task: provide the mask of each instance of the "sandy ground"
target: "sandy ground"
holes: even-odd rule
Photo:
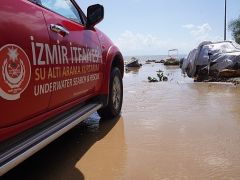
[[[56,179],[122,179],[150,180],[186,179],[240,179],[240,88],[230,84],[194,83],[189,79],[182,76],[180,70],[176,68],[166,68],[159,64],[148,64],[137,70],[131,71],[125,74],[124,81],[124,102],[121,116],[113,120],[103,121],[95,114],[75,128],[8,173],[3,179],[45,179],[49,180]],[[169,82],[148,83],[147,78],[149,74],[156,76],[156,70],[162,69],[169,78]]]

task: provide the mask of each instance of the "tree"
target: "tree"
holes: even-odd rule
[[[240,15],[239,18],[234,20],[230,23],[229,28],[232,32],[232,34],[235,40],[239,45],[240,43]]]

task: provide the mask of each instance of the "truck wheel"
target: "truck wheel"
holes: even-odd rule
[[[113,118],[119,115],[121,111],[123,99],[123,88],[122,77],[119,69],[117,68],[113,68],[113,69],[111,72],[110,80],[109,95],[108,102],[107,106],[99,110],[98,113],[100,117],[105,119],[112,118]]]

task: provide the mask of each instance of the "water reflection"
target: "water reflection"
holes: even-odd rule
[[[179,66],[165,66],[163,67],[167,70],[178,70],[179,68]]]
[[[114,121],[112,120],[108,122],[103,121],[100,125],[103,127],[103,132],[106,128],[110,130],[108,133],[102,133],[102,128],[98,128],[97,134],[100,134],[100,138],[86,153],[76,164],[75,167],[81,171],[84,175],[86,179],[116,179],[117,177],[121,177],[124,172],[123,170],[125,166],[126,162],[126,148],[125,141],[124,126],[124,122],[122,117]],[[89,138],[86,137],[87,142]],[[92,124],[91,122],[88,123]],[[103,126],[102,125],[103,122]]]
[[[126,67],[125,69],[125,73],[139,74],[137,73],[139,73],[139,69],[142,67],[138,68],[140,67]]]
[[[125,160],[125,148],[124,125],[122,117],[119,117],[115,119],[106,121],[100,120],[98,116],[94,114],[75,128],[29,159],[11,171],[2,178],[7,179],[35,179],[33,180],[52,179],[91,179],[91,177],[95,177],[97,179],[105,173],[104,177],[112,178],[121,175],[122,171],[121,167]],[[111,171],[112,166],[116,166],[118,167],[117,171]],[[94,152],[91,150],[97,148]],[[101,141],[102,139],[106,140]]]

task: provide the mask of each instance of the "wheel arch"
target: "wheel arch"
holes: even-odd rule
[[[124,75],[124,59],[121,53],[117,47],[115,46],[111,46],[108,51],[106,58],[105,68],[104,73],[104,80],[101,92],[101,97],[103,97],[103,99],[102,101],[104,105],[106,105],[108,101],[109,88],[110,84],[110,77],[112,69],[115,67],[119,68],[119,69],[121,73],[122,79]]]
[[[111,66],[109,73],[110,76],[110,74],[112,69],[115,67],[119,68],[119,69],[121,73],[123,79],[124,73],[124,62],[122,54],[120,52],[118,53],[114,56],[114,57],[112,61]]]

